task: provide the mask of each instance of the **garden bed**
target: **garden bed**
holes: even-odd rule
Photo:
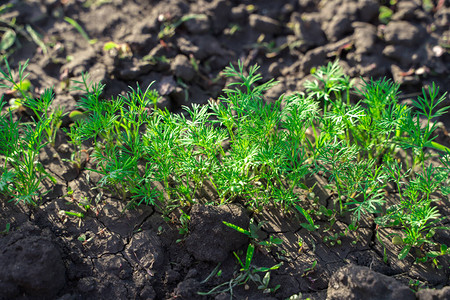
[[[8,60],[2,66],[4,81],[1,121],[0,240],[0,299],[305,299],[380,299],[425,299],[433,294],[442,300],[449,296],[449,197],[450,147],[448,131],[449,41],[448,21],[450,8],[447,1],[312,1],[194,1],[14,1],[0,15],[6,27],[2,30],[2,52]]]

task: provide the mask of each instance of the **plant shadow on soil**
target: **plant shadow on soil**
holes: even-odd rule
[[[124,210],[126,203],[112,195],[93,188],[99,180],[98,175],[71,166],[61,159],[69,159],[71,149],[64,134],[59,134],[56,148],[46,147],[39,158],[57,180],[39,207],[30,208],[20,203],[16,205],[0,198],[0,250],[0,299],[230,299],[230,292],[208,296],[197,295],[235,278],[240,268],[233,250],[243,259],[249,242],[248,237],[224,225],[226,221],[247,229],[251,218],[263,223],[257,234],[266,242],[272,237],[284,241],[273,248],[257,247],[251,263],[258,267],[271,267],[281,262],[282,266],[270,273],[269,287],[281,286],[273,293],[265,293],[249,282],[233,289],[233,299],[326,299],[344,299],[352,294],[358,299],[414,299],[434,294],[443,299],[449,295],[449,257],[438,257],[441,269],[433,268],[432,264],[415,264],[413,252],[403,260],[396,259],[401,247],[392,244],[388,235],[397,232],[389,228],[378,229],[372,218],[363,217],[357,233],[348,230],[349,218],[338,218],[331,231],[323,232],[329,223],[326,219],[318,222],[320,230],[311,232],[301,226],[299,216],[271,207],[255,215],[237,203],[219,207],[196,205],[190,209],[189,235],[180,236],[178,216],[168,221],[156,208],[141,206],[134,210]],[[82,72],[89,72],[93,81],[106,84],[105,98],[119,94],[138,82],[143,87],[154,81],[162,97],[157,106],[179,112],[182,105],[206,102],[209,97],[216,98],[226,82],[219,74],[230,61],[245,58],[245,66],[259,63],[265,80],[275,78],[281,83],[267,93],[267,99],[277,99],[281,93],[302,90],[311,69],[339,56],[348,75],[368,77],[392,76],[406,91],[417,94],[417,87],[434,81],[443,88],[449,87],[449,50],[438,56],[439,46],[449,34],[445,20],[449,10],[448,1],[435,11],[427,11],[419,1],[397,1],[390,25],[381,24],[377,20],[379,5],[387,1],[334,1],[319,5],[319,1],[260,1],[256,3],[220,0],[208,1],[110,1],[104,5],[96,1],[21,1],[11,9],[19,24],[29,24],[44,36],[44,42],[48,44],[47,55],[32,41],[18,35],[23,47],[9,55],[14,68],[19,61],[31,58],[29,78],[38,95],[42,88],[55,86],[55,105],[63,105],[69,111],[74,109],[80,94],[69,89],[70,80],[80,80]],[[206,18],[193,18],[175,28],[174,36],[157,38],[166,21],[177,20],[186,14],[205,14]],[[98,43],[90,45],[61,16],[75,18]],[[122,58],[119,49],[104,51],[103,44],[112,41],[129,45],[133,57]],[[314,191],[325,205],[331,205],[333,196],[319,184]],[[449,230],[438,232],[433,239],[450,246]],[[436,204],[443,216],[450,216],[448,198]],[[409,289],[412,279],[413,287],[433,287],[438,291],[421,291],[415,295]],[[357,286],[361,281],[368,282],[359,294],[347,286]],[[443,127],[439,140],[448,145],[450,138]],[[64,215],[61,211],[84,213],[84,218]],[[90,201],[89,211],[77,205],[82,200]],[[212,192],[204,191],[204,198],[217,198]],[[82,159],[85,168],[90,164],[87,153]],[[312,178],[311,185],[324,179]],[[448,130],[450,121],[442,119]],[[324,243],[323,236],[333,237]],[[192,60],[200,67],[196,71]],[[292,28],[282,24],[292,23]]]

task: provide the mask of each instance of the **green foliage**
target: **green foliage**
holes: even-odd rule
[[[90,44],[94,44],[98,41],[95,39],[90,39],[87,33],[77,21],[69,17],[64,17],[64,20],[75,28],[86,41]]]
[[[145,163],[146,156],[144,140],[146,135],[142,135],[141,128],[150,121],[149,106],[155,102],[156,93],[148,89],[144,91],[138,86],[136,90],[131,90],[127,95],[112,99],[108,102],[103,101],[99,98],[104,87],[103,85],[89,83],[87,76],[83,74],[80,88],[88,94],[80,100],[79,106],[84,112],[84,117],[77,120],[67,133],[78,149],[83,141],[92,140],[94,145],[93,160],[97,164],[97,168],[92,170],[104,175],[99,182],[99,187],[110,187],[123,198],[132,197],[129,206],[140,205],[141,203],[154,204],[157,194],[149,184],[154,175],[151,166],[143,170],[137,166]]]
[[[450,228],[437,225],[445,219],[440,214],[436,206],[433,206],[433,200],[430,196],[449,174],[447,172],[445,178],[442,173],[438,173],[438,169],[434,168],[432,164],[420,173],[417,173],[415,178],[411,178],[410,170],[402,174],[402,166],[396,161],[390,161],[386,167],[389,178],[396,184],[399,192],[400,203],[390,206],[384,215],[376,219],[377,224],[384,226],[401,226],[403,234],[397,243],[404,246],[397,258],[404,259],[408,254],[412,247],[422,247],[426,244],[433,245],[437,245],[432,240],[435,231],[439,229],[448,229]]]
[[[257,267],[252,264],[252,261],[255,250],[255,246],[250,243],[247,249],[246,255],[243,261],[236,252],[232,252],[238,261],[240,266],[240,270],[236,272],[231,280],[223,283],[215,287],[207,292],[198,292],[199,295],[214,295],[223,293],[228,292],[231,294],[231,299],[233,296],[233,289],[238,286],[246,284],[250,281],[257,285],[258,289],[263,291],[264,293],[268,293],[275,292],[281,286],[279,285],[272,288],[269,287],[270,279],[270,271],[278,269],[282,264],[282,263],[277,264],[271,267]],[[263,273],[265,274],[262,278],[258,273]]]
[[[379,21],[384,24],[388,24],[393,14],[393,10],[386,6],[380,6],[379,13]]]
[[[205,190],[216,196],[209,204],[239,202],[255,212],[274,206],[287,211],[295,211],[307,222],[300,224],[309,231],[318,230],[317,219],[328,220],[329,225],[321,226],[324,232],[330,230],[339,216],[351,213],[352,223],[348,227],[357,228],[362,217],[375,218],[378,226],[397,226],[403,231],[395,240],[402,248],[398,258],[404,258],[414,248],[424,249],[420,261],[435,260],[435,253],[448,253],[445,249],[439,252],[432,238],[436,230],[443,229],[443,220],[434,203],[436,193],[449,194],[450,149],[435,142],[436,118],[445,114],[449,108],[442,105],[446,94],[440,95],[434,84],[413,101],[413,107],[398,103],[399,86],[386,78],[366,81],[357,90],[336,61],[315,70],[313,80],[305,83],[306,93],[296,93],[266,104],[264,93],[277,84],[273,79],[264,83],[256,65],[245,70],[242,62],[225,68],[223,75],[234,79],[218,99],[202,106],[183,107],[183,113],[174,114],[156,107],[160,95],[149,86],[144,90],[137,86],[125,95],[107,100],[101,98],[104,85],[89,82],[85,74],[77,85],[85,94],[79,101],[77,110],[68,115],[75,122],[65,131],[75,148],[71,161],[81,169],[81,153],[89,151],[95,165],[89,170],[102,174],[97,188],[108,189],[128,203],[125,208],[132,208],[142,204],[158,206],[166,215],[177,209],[181,212],[182,234],[187,233],[189,216],[186,212],[190,206],[204,201]],[[2,80],[20,96],[20,104],[32,112],[33,123],[15,122],[11,110],[0,116],[0,152],[3,164],[0,179],[0,192],[18,201],[34,204],[40,195],[42,179],[51,178],[39,161],[39,152],[47,143],[54,144],[64,110],[51,108],[53,97],[52,90],[47,90],[35,101],[26,89],[24,66],[19,66],[17,82],[6,61],[7,71],[2,71]],[[330,207],[325,207],[309,196],[313,188],[306,185],[308,176],[321,176],[326,182],[324,188],[331,192]],[[399,198],[398,204],[385,208],[386,193],[393,186]],[[258,225],[252,223],[248,230],[226,223],[256,241]],[[440,167],[427,162],[429,156],[437,151],[442,154]],[[246,260],[242,262],[244,282],[253,275]],[[342,234],[336,233],[325,237],[330,244],[339,244]],[[270,248],[281,241],[271,238],[255,244]],[[362,98],[354,104],[350,102],[351,92]],[[268,283],[261,278],[255,280],[261,283]]]
[[[52,110],[51,107],[54,97],[53,91],[50,89],[46,89],[39,99],[28,98],[24,105],[32,110],[37,118],[36,122],[42,122],[45,120],[49,120],[48,126],[43,127],[46,134],[46,138],[52,146],[55,146],[56,135],[62,123],[62,119],[64,115],[64,108],[58,107]]]
[[[239,232],[248,236],[255,245],[266,247],[269,251],[272,246],[279,245],[282,243],[282,240],[278,238],[274,238],[273,236],[269,236],[269,240],[261,240],[258,233],[260,229],[264,223],[260,222],[259,224],[255,224],[255,220],[251,218],[249,226],[249,230],[244,229],[234,224],[224,221],[223,222],[225,225]]]
[[[47,136],[47,142],[44,133],[52,132],[51,125],[53,121],[46,114],[38,115],[32,124],[13,120],[12,112],[0,113],[0,153],[4,162],[0,169],[2,173],[0,181],[0,192],[8,196],[12,201],[21,202],[32,205],[37,205],[37,199],[41,196],[42,182],[45,179],[55,180],[44,168],[42,164],[39,160],[39,152],[50,140],[53,134]],[[34,101],[22,87],[25,87],[23,83],[26,77],[23,73],[28,63],[19,66],[17,82],[7,62],[5,60],[6,71],[0,69],[0,87],[13,89],[20,93],[25,100],[24,104],[32,106]],[[43,97],[45,100],[41,107],[48,108],[52,95],[46,92]],[[4,105],[3,101],[0,105],[0,110]]]
[[[419,96],[416,101],[412,101],[417,111],[412,117],[407,119],[402,126],[402,130],[408,134],[408,138],[402,143],[404,148],[412,148],[415,155],[414,160],[414,164],[420,163],[425,161],[425,154],[424,150],[426,147],[444,151],[448,150],[448,148],[432,141],[437,137],[432,135],[437,127],[437,123],[433,122],[434,119],[446,113],[450,106],[442,107],[437,109],[446,98],[446,92],[438,98],[439,88],[433,83],[428,92],[423,88],[423,97]],[[420,120],[420,116],[426,117],[426,122],[425,126],[422,126]]]
[[[295,205],[295,207],[304,217],[307,221],[309,223],[302,223],[300,224],[301,226],[309,231],[313,231],[317,230],[320,226],[314,224],[314,220],[313,219],[307,211],[300,206],[299,205]]]
[[[193,19],[203,20],[207,19],[207,16],[203,14],[189,14],[184,16],[177,20],[172,20],[168,19],[164,16],[162,14],[160,18],[159,18],[162,23],[160,31],[158,34],[158,38],[161,39],[172,37],[175,33],[176,28],[178,27],[185,22],[186,22]]]

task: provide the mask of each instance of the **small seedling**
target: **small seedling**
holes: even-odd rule
[[[86,234],[81,234],[78,238],[78,240],[82,243],[83,247],[85,245],[94,239],[95,235],[92,236],[88,238]]]
[[[416,293],[417,292],[421,290],[426,288],[426,284],[425,283],[420,281],[421,280],[416,280],[410,279],[409,282],[409,286],[412,291]]]
[[[308,212],[298,205],[295,205],[295,208],[304,216],[308,223],[302,223],[300,224],[301,226],[309,231],[314,231],[318,229],[319,229],[320,226],[319,225],[315,225],[313,220],[311,216],[310,216]]]
[[[1,191],[10,197],[10,201],[21,202],[31,205],[37,205],[38,201],[42,195],[42,181],[47,179],[56,184],[56,179],[47,172],[39,159],[40,150],[45,147],[47,143],[44,133],[48,132],[51,121],[45,113],[39,118],[35,119],[33,123],[22,123],[19,121],[13,121],[12,112],[10,111],[5,114],[0,114],[0,153],[4,158],[4,165],[0,170],[6,174],[1,177],[1,182],[9,184],[7,188],[3,187]],[[34,101],[22,88],[25,78],[24,71],[28,63],[20,64],[17,77],[13,74],[7,61],[5,59],[6,71],[0,69],[0,87],[15,89],[26,99],[25,104]],[[0,108],[5,104],[1,101]]]
[[[85,234],[81,234],[78,238],[79,241],[83,243],[86,241],[86,235]]]
[[[63,211],[61,212],[68,216],[72,216],[77,217],[81,219],[82,218],[84,218],[84,214],[82,213],[75,212],[69,211]]]
[[[10,232],[11,224],[12,223],[7,223],[4,230],[0,232],[0,234],[2,234],[6,235]]]
[[[36,119],[35,122],[48,122],[48,125],[44,129],[46,133],[46,138],[51,146],[55,146],[57,132],[62,124],[62,118],[65,116],[64,109],[65,108],[59,107],[52,109],[51,108],[52,103],[54,99],[54,94],[52,89],[46,89],[39,99],[28,98],[23,105],[32,110]]]
[[[133,54],[130,47],[127,43],[116,43],[112,41],[108,42],[107,41],[104,45],[103,50],[107,52],[114,51],[118,51],[116,52],[119,58],[123,59],[124,58],[131,57],[134,55]]]
[[[158,35],[159,40],[160,39],[164,39],[170,37],[171,37],[175,34],[175,30],[182,24],[187,21],[194,19],[197,19],[202,20],[207,19],[207,16],[203,14],[189,14],[182,17],[178,20],[174,21],[167,17],[163,15],[160,15],[158,19],[162,22],[161,29]]]
[[[341,245],[342,243],[341,237],[344,236],[344,233],[336,233],[333,235],[329,235],[324,237],[323,240],[325,243],[329,243],[331,246],[335,246],[337,243],[337,245]]]
[[[429,251],[424,253],[423,257],[417,257],[416,259],[416,263],[424,263],[428,261],[429,260],[431,260],[432,264],[435,268],[440,269],[443,267],[439,264],[436,257],[448,255],[450,254],[450,249],[444,244],[440,244],[442,245],[435,245],[439,247],[439,251]]]
[[[73,19],[69,17],[64,17],[64,20],[75,28],[86,41],[90,44],[95,44],[97,41],[97,39],[90,39],[87,33],[86,32],[78,22]]]
[[[384,24],[388,24],[393,14],[393,10],[386,6],[380,6],[379,11],[379,21]]]
[[[213,295],[222,293],[229,292],[232,300],[233,296],[233,289],[240,285],[247,285],[247,281],[251,281],[257,285],[259,290],[263,290],[264,293],[270,293],[274,292],[279,289],[280,285],[278,285],[273,288],[269,288],[270,278],[270,271],[278,269],[282,264],[282,263],[277,264],[269,268],[265,267],[256,267],[251,264],[255,248],[252,244],[249,244],[244,261],[242,261],[237,253],[233,252],[238,261],[241,268],[234,276],[231,280],[223,283],[215,287],[207,292],[198,292],[199,295]],[[262,279],[258,273],[265,273]]]
[[[259,246],[260,245],[264,247],[269,251],[274,247],[276,247],[282,244],[283,242],[283,240],[279,238],[276,238],[272,236],[269,236],[269,240],[267,241],[263,241],[259,242]]]
[[[181,214],[179,219],[181,224],[181,226],[179,230],[179,234],[185,236],[188,234],[189,230],[188,225],[189,227],[190,216],[187,214],[182,210],[180,210]],[[176,243],[182,242],[184,239],[184,238],[182,239],[178,239],[177,238]]]
[[[249,230],[246,230],[238,226],[225,221],[223,221],[224,224],[229,227],[237,231],[246,235],[251,239],[253,243],[257,244],[257,245],[265,247],[269,252],[272,247],[282,244],[282,240],[278,238],[274,238],[273,236],[269,236],[269,240],[268,241],[262,240],[261,242],[258,232],[261,228],[263,226],[264,222],[260,222],[259,224],[255,224],[255,222],[252,218],[250,221]]]
[[[315,269],[317,265],[317,260],[316,260],[312,263],[311,267],[304,269],[304,274],[303,272],[302,277],[304,277],[308,276],[313,272],[314,272]]]

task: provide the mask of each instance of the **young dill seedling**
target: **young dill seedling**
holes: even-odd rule
[[[283,196],[292,194],[293,189],[306,174],[306,154],[302,147],[307,129],[317,115],[318,107],[311,98],[298,95],[286,98],[287,108],[281,109],[282,97],[273,104],[265,104],[263,98],[263,92],[272,87],[277,82],[271,81],[258,85],[261,75],[257,74],[258,66],[249,67],[248,74],[244,73],[243,66],[240,61],[237,70],[232,66],[226,68],[224,72],[226,76],[238,78],[239,82],[233,82],[224,90],[225,95],[219,98],[219,102],[209,102],[217,123],[226,128],[230,138],[231,147],[226,155],[221,157],[222,171],[213,175],[213,181],[222,199],[227,198],[243,197],[245,201],[258,210],[273,201],[289,207],[295,198]]]
[[[437,137],[432,135],[438,125],[432,120],[446,113],[450,107],[448,106],[435,110],[446,98],[446,92],[438,99],[439,89],[433,82],[427,93],[426,88],[422,88],[423,97],[419,96],[417,100],[413,100],[413,104],[417,110],[410,118],[408,118],[401,128],[405,132],[407,133],[407,137],[402,141],[402,145],[405,149],[412,148],[415,156],[413,160],[414,166],[420,163],[423,165],[426,159],[424,149],[427,148],[433,148],[444,152],[449,150],[448,148],[432,140]],[[420,121],[420,116],[427,118],[426,119],[426,123],[423,127]]]
[[[226,127],[230,136],[231,143],[235,143],[235,134],[243,125],[244,128],[241,134],[246,135],[245,129],[250,130],[249,135],[252,136],[251,132],[253,131],[250,125],[254,122],[264,125],[265,118],[264,118],[262,109],[269,113],[270,108],[264,107],[263,98],[263,93],[278,83],[272,80],[263,84],[257,85],[255,84],[262,79],[261,75],[256,73],[259,68],[257,65],[250,67],[247,76],[244,72],[243,63],[239,61],[237,70],[231,65],[223,71],[224,76],[237,78],[241,81],[231,83],[223,91],[226,95],[219,97],[218,103],[210,102],[211,109],[213,110],[213,114],[217,117],[218,123]],[[274,130],[268,123],[266,126],[269,134]],[[260,113],[255,116],[251,115],[254,113]],[[235,86],[237,88],[230,89]]]
[[[19,147],[19,121],[13,121],[12,114],[10,110],[9,114],[0,114],[0,153],[3,163],[0,169],[2,173],[0,180],[0,192],[10,197],[13,196],[13,190],[12,185],[15,175],[14,171],[8,170],[8,159],[14,155],[18,151]],[[4,102],[0,102],[0,113],[4,105]]]
[[[444,196],[448,196],[450,193],[450,151],[446,151],[445,154],[441,155],[440,160],[442,166],[439,170],[439,175],[446,179],[441,181],[442,183],[440,187],[440,191]]]
[[[0,81],[7,82],[0,85],[2,87],[9,88],[21,94],[22,98],[20,101],[23,106],[32,110],[34,114],[32,117],[35,122],[48,122],[45,120],[49,120],[49,123],[44,128],[48,142],[54,147],[57,132],[62,124],[61,120],[64,115],[64,109],[60,107],[50,109],[54,99],[54,94],[52,89],[46,89],[39,99],[34,99],[28,91],[28,87],[24,83],[28,80],[25,78],[29,75],[24,75],[24,71],[28,65],[28,60],[22,66],[20,63],[17,74],[17,80],[15,79],[13,74],[7,61],[5,59],[6,72],[2,70],[0,72],[1,76]]]
[[[97,167],[90,170],[104,175],[98,183],[103,188],[110,188],[124,199],[132,198],[127,207],[132,207],[139,203],[155,204],[154,200],[158,193],[152,192],[151,185],[154,171],[154,167],[150,165],[145,170],[140,166],[145,165],[145,159],[148,155],[145,149],[144,128],[150,120],[150,107],[158,100],[158,94],[150,89],[150,85],[146,90],[142,90],[138,85],[136,89],[131,89],[125,96],[116,97],[108,101],[100,99],[104,85],[90,83],[87,75],[83,74],[82,81],[76,83],[82,85],[76,88],[83,91],[87,94],[80,99],[79,106],[84,112],[84,118],[77,120],[72,126],[69,135],[73,143],[79,147],[83,141],[92,140],[94,151],[91,155]]]
[[[420,173],[416,173],[416,178],[411,178],[411,169],[403,173],[402,166],[395,160],[387,160],[386,172],[391,180],[396,184],[400,200],[400,203],[392,206],[387,209],[386,214],[376,219],[377,223],[383,226],[402,226],[403,236],[400,237],[400,242],[395,242],[404,246],[397,258],[404,259],[410,251],[412,247],[418,247],[423,248],[424,244],[433,245],[437,244],[431,240],[436,229],[448,229],[447,227],[437,226],[443,219],[435,206],[432,205],[433,200],[430,198],[430,194],[435,191],[437,187],[445,178],[440,175],[443,175],[431,165]]]
[[[164,212],[165,208],[159,205],[159,201],[164,205],[166,202],[162,201],[163,197],[161,190],[156,189],[153,183],[155,179],[154,174],[154,170],[146,165],[145,171],[140,180],[138,179],[136,185],[130,187],[129,191],[131,195],[130,200],[127,205],[124,209],[129,209],[137,207],[143,203],[148,206],[153,205],[157,207]]]
[[[211,115],[208,111],[209,107],[207,105],[202,107],[194,104],[192,108],[184,107],[184,109],[189,115],[189,120],[182,116],[179,117],[179,124],[182,129],[180,135],[180,145],[183,149],[177,159],[180,173],[176,177],[182,180],[179,184],[185,187],[188,192],[186,195],[188,200],[192,202],[199,188],[201,188],[206,180],[210,180],[213,173],[217,172],[220,163],[218,157],[224,153],[221,144],[227,137],[226,132],[221,128],[213,127],[209,119]]]
[[[171,187],[174,172],[177,166],[174,159],[182,150],[178,142],[182,127],[178,126],[176,120],[173,115],[167,112],[157,111],[153,113],[147,125],[147,129],[142,137],[143,148],[145,153],[144,159],[146,163],[146,169],[153,169],[152,179],[156,182],[160,182],[164,190],[161,201],[165,206],[171,198],[173,191]]]
[[[82,147],[82,138],[79,134],[78,129],[81,125],[73,125],[68,128],[70,129],[64,128],[62,128],[62,130],[70,139],[69,143],[70,143],[74,146],[74,150],[72,154],[70,159],[62,159],[62,161],[69,162],[75,167],[78,172],[82,169],[82,151],[87,152],[87,150],[83,150]]]
[[[38,121],[42,121],[46,119],[50,120],[49,124],[44,129],[46,133],[48,140],[51,146],[55,146],[56,135],[62,123],[62,119],[64,115],[64,108],[58,107],[54,109],[50,108],[54,99],[53,89],[46,89],[39,99],[28,98],[24,104],[27,107],[31,109],[34,113],[35,117]]]
[[[353,184],[351,176],[347,176],[347,172],[353,172],[354,164],[357,154],[357,149],[356,145],[349,147],[342,141],[335,141],[335,142],[324,145],[320,148],[316,149],[317,153],[317,158],[314,162],[315,166],[315,172],[321,171],[325,174],[329,172],[330,174],[329,182],[333,184],[329,188],[335,188],[338,195],[336,200],[339,204],[340,213],[342,213],[344,209],[344,201],[348,193],[345,193],[345,187]]]
[[[356,92],[364,98],[355,105],[342,101],[341,91],[349,92],[349,86],[345,89],[339,80],[343,75],[338,65],[330,63],[327,67],[323,67],[314,75],[316,82],[306,82],[306,88],[314,98],[324,101],[324,110],[316,122],[312,123],[315,141],[315,145],[310,146],[315,172],[321,171],[329,175],[330,188],[336,189],[340,212],[353,211],[354,221],[359,221],[362,213],[369,214],[380,213],[384,198],[384,187],[390,182],[396,183],[401,203],[388,213],[387,219],[396,220],[397,225],[402,225],[405,235],[404,242],[406,246],[400,256],[405,257],[410,248],[432,242],[426,237],[439,220],[436,208],[430,205],[429,197],[445,179],[445,170],[424,166],[426,147],[446,152],[447,148],[434,142],[433,132],[437,126],[431,120],[444,114],[448,108],[436,109],[446,96],[438,97],[438,89],[433,85],[427,94],[423,89],[423,96],[413,103],[418,110],[414,115],[409,107],[398,103],[398,85],[385,79],[365,81],[362,89]],[[421,164],[424,171],[412,178],[406,186],[403,182],[408,175],[394,158],[400,147],[414,149],[414,166]],[[418,116],[426,117],[426,126],[422,125]]]
[[[43,130],[48,125],[40,121],[34,127],[29,124],[22,126],[17,122],[12,121],[12,117],[10,113],[9,117],[2,115],[0,118],[0,154],[4,156],[4,165],[2,168],[3,173],[1,177],[2,187],[1,191],[5,193],[15,201],[33,205],[37,204],[36,200],[40,195],[42,179],[48,178],[54,181],[54,178],[47,172],[39,161],[39,152],[46,144],[43,139]],[[19,130],[23,133],[19,135]]]
[[[309,95],[316,98],[318,100],[323,100],[323,111],[325,115],[328,111],[331,104],[336,107],[341,107],[345,104],[350,106],[350,90],[353,86],[353,81],[347,76],[345,76],[343,71],[339,64],[339,60],[328,63],[328,66],[322,66],[315,70],[312,74],[315,79],[314,81],[306,81],[304,85]]]
[[[396,142],[400,138],[401,132],[400,128],[409,114],[409,109],[404,105],[398,104],[399,85],[386,78],[383,78],[376,81],[372,79],[368,82],[364,81],[362,88],[356,90],[357,94],[363,97],[360,102],[364,109],[365,113],[360,119],[357,125],[352,128],[352,136],[354,140],[360,147],[362,154],[370,159],[374,158],[380,163],[384,155],[393,156],[397,153],[397,148]]]
[[[409,108],[398,103],[398,86],[385,79],[367,82],[359,92],[363,99],[355,105],[349,103],[352,81],[344,75],[336,61],[317,71],[316,77],[321,83],[309,83],[310,95],[298,94],[278,99],[274,104],[265,104],[263,93],[277,83],[270,81],[261,85],[257,66],[250,67],[248,73],[244,72],[243,64],[239,62],[237,69],[232,66],[225,68],[224,75],[239,79],[224,88],[224,95],[204,106],[184,107],[184,114],[177,115],[156,108],[149,110],[157,102],[157,93],[149,90],[133,89],[126,96],[104,101],[100,97],[103,86],[88,84],[84,76],[82,83],[88,95],[79,102],[86,118],[76,121],[71,139],[77,143],[91,139],[94,144],[93,158],[97,165],[96,171],[104,175],[98,185],[112,188],[124,198],[129,199],[128,208],[143,203],[160,206],[164,213],[196,203],[201,188],[207,183],[215,189],[222,203],[239,200],[258,212],[273,202],[286,210],[295,207],[309,221],[303,225],[316,229],[313,218],[302,206],[295,187],[306,188],[302,180],[310,173],[319,171],[328,176],[329,187],[337,193],[335,204],[341,214],[352,212],[354,229],[363,215],[381,214],[384,201],[384,187],[393,182],[399,191],[400,205],[384,216],[385,224],[395,223],[403,227],[405,238],[401,242],[410,247],[416,247],[428,242],[430,233],[440,219],[430,197],[440,183],[446,181],[447,169],[430,167],[410,179],[397,160],[398,146],[422,148],[431,146],[442,150],[432,140],[433,124],[428,131],[418,123],[417,113],[413,118]],[[430,100],[419,99],[423,114],[429,120],[441,114],[444,110],[433,111],[442,100],[436,100],[437,91],[432,88]],[[320,110],[317,98],[324,101],[324,110]],[[337,214],[324,208],[329,218]],[[420,139],[413,137],[417,132]]]
[[[294,162],[296,157],[295,153],[299,151],[299,145],[305,145],[308,149],[310,153],[314,152],[314,147],[317,147],[318,139],[317,132],[315,129],[315,122],[317,122],[319,118],[319,106],[317,101],[312,96],[299,93],[284,98],[285,106],[281,113],[281,127],[287,130],[286,135],[286,143],[290,144],[291,153],[290,157]],[[314,134],[314,140],[310,141],[306,134],[307,129],[312,127]]]
[[[42,164],[39,160],[39,151],[49,142],[44,139],[44,132],[48,132],[51,122],[46,113],[39,117],[34,123],[21,124],[20,121],[13,121],[12,113],[10,111],[8,115],[0,115],[0,154],[4,156],[4,161],[3,172],[6,172],[1,178],[1,182],[12,185],[2,189],[17,203],[22,202],[32,205],[37,205],[37,200],[41,195],[42,186],[41,185],[42,181],[47,178],[54,182],[56,181],[44,168]],[[0,87],[9,88],[13,88],[20,92],[26,101],[30,101],[30,97],[21,87],[23,82],[26,77],[24,73],[27,63],[19,65],[17,77],[17,82],[7,61],[5,59],[6,71],[0,69]],[[47,103],[51,103],[52,99],[52,93],[47,93],[42,96],[46,99]],[[2,103],[0,108],[4,107]]]

